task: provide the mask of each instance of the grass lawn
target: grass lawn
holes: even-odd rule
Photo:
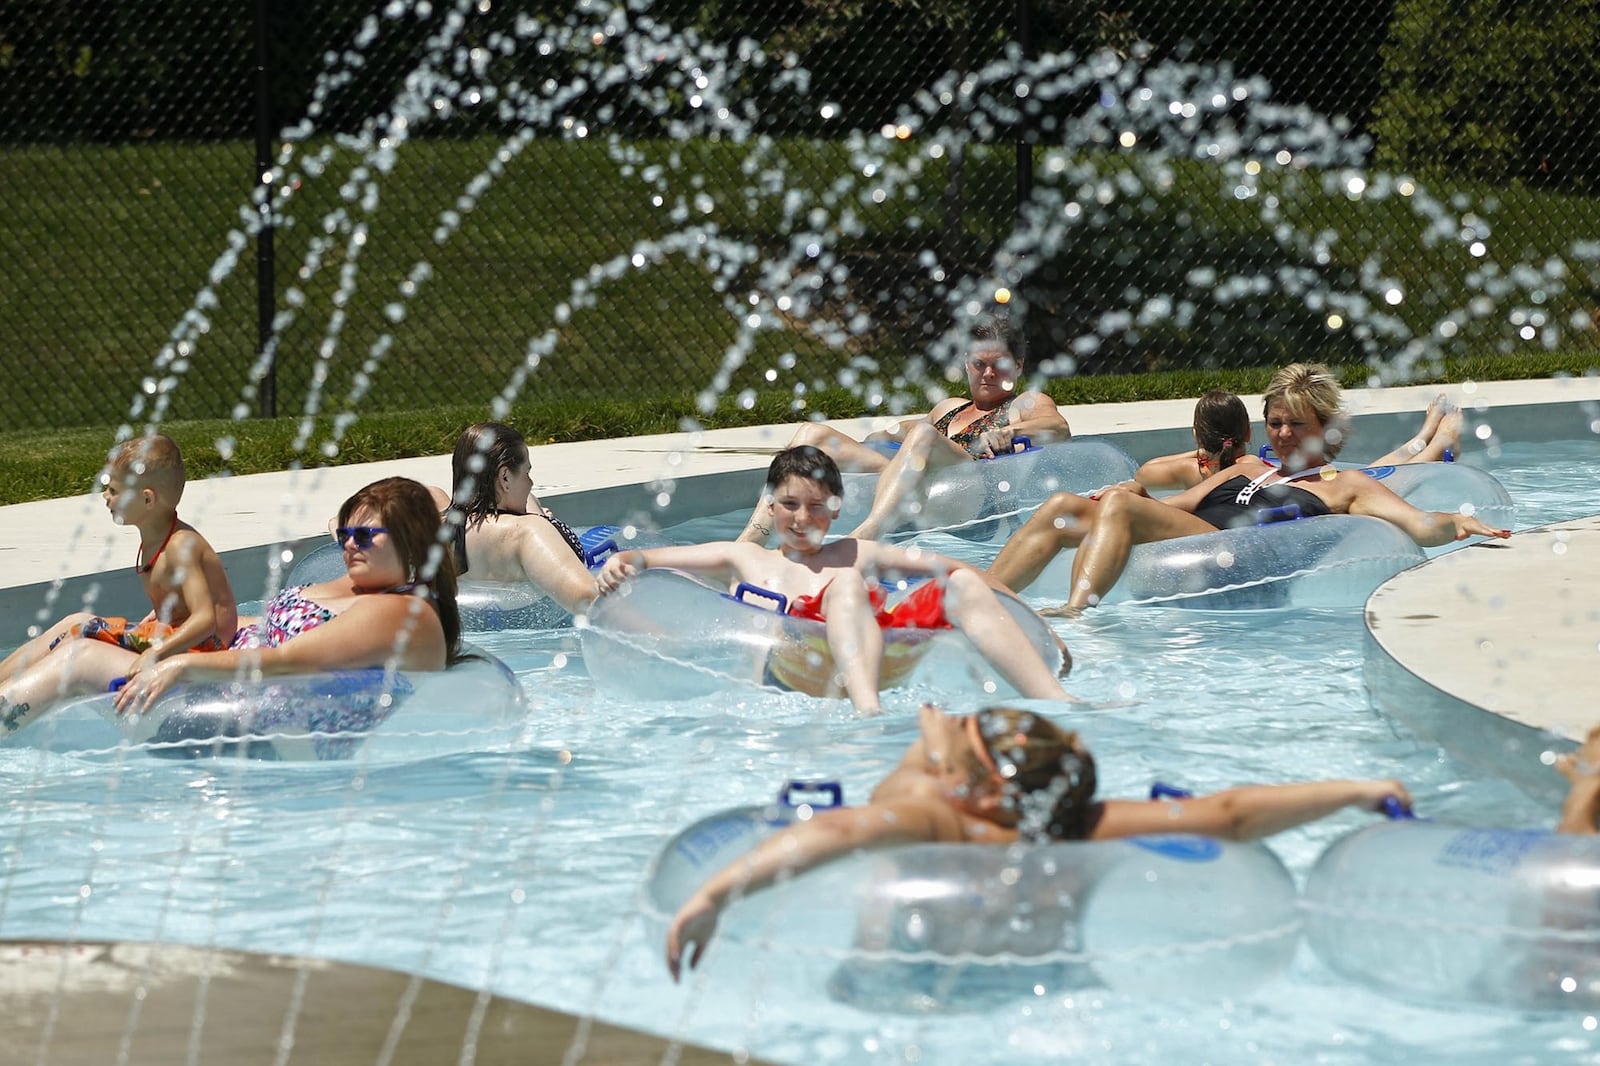
[[[961,163],[961,211],[946,215],[950,159],[924,159],[916,143],[887,145],[872,168],[838,142],[692,143],[535,140],[518,155],[486,139],[410,141],[380,181],[368,181],[350,150],[323,143],[304,149],[287,183],[296,189],[277,237],[278,411],[309,417],[255,420],[256,299],[254,246],[228,247],[247,197],[253,154],[248,144],[9,147],[0,154],[0,186],[9,190],[0,240],[0,503],[78,492],[92,479],[120,424],[140,426],[155,413],[185,448],[197,475],[447,452],[462,425],[486,417],[502,395],[529,438],[563,440],[674,430],[696,416],[711,426],[866,413],[876,395],[921,410],[921,329],[949,315],[920,255],[939,247],[942,262],[982,266],[1013,223],[1011,148],[973,148]],[[1600,284],[1569,253],[1574,235],[1600,233],[1600,201],[1516,190],[1460,190],[1444,221],[1422,219],[1401,196],[1356,198],[1326,174],[1270,170],[1242,197],[1238,172],[1185,160],[1158,167],[1126,153],[1076,157],[1057,174],[1040,149],[1036,202],[1099,204],[1034,273],[1035,320],[1061,324],[1067,340],[1093,330],[1105,344],[1050,387],[1064,404],[1194,395],[1215,384],[1259,391],[1272,367],[1293,357],[1335,361],[1352,386],[1396,366],[1404,380],[1497,379],[1583,372],[1600,364],[1593,330],[1570,329],[1600,309]],[[828,234],[835,257],[818,276],[812,318],[799,306],[739,344],[750,292],[812,292],[794,277],[818,262],[789,241],[805,230]],[[1381,334],[1433,336],[1454,312],[1458,335],[1417,364]],[[1365,318],[1297,281],[1296,271],[1375,304]],[[1188,318],[1139,319],[1155,296],[1192,304]],[[698,414],[695,396],[715,382],[723,398],[715,412]],[[187,338],[159,371],[152,361],[176,330]],[[1376,296],[1392,284],[1406,295],[1395,307]],[[1106,309],[1127,310],[1129,325],[1107,325]],[[468,192],[489,168],[500,172],[488,189]],[[1485,242],[1484,257],[1464,254],[1469,238]],[[1114,374],[1126,362],[1161,373]],[[333,414],[359,415],[335,434]],[[1566,270],[1566,290],[1541,281]]]

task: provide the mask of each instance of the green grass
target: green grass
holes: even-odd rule
[[[351,177],[357,161],[347,149],[310,145],[333,152],[325,174],[302,181],[277,239],[278,308],[294,314],[280,334],[279,411],[304,411],[315,384],[318,410],[360,414],[331,457],[321,451],[332,425],[325,416],[297,451],[297,419],[256,420],[247,380],[256,345],[253,248],[211,277],[248,192],[252,153],[246,144],[12,147],[0,153],[0,187],[8,190],[0,240],[0,501],[16,502],[83,490],[121,424],[143,425],[155,409],[145,392],[162,393],[162,421],[186,449],[194,473],[275,471],[293,463],[350,462],[448,451],[462,425],[485,417],[528,359],[530,339],[556,337],[515,397],[513,418],[533,439],[572,440],[678,429],[724,364],[752,288],[772,288],[760,274],[787,244],[784,196],[797,190],[808,209],[837,193],[822,222],[837,232],[846,278],[818,296],[824,317],[870,312],[876,326],[840,341],[809,327],[803,316],[756,337],[753,350],[729,362],[724,397],[751,396],[749,407],[726,399],[706,423],[713,426],[865,413],[864,388],[838,388],[845,367],[916,408],[917,329],[947,313],[915,263],[921,248],[942,246],[957,260],[980,264],[1012,221],[1012,149],[972,149],[964,164],[965,207],[956,232],[939,234],[949,160],[930,161],[878,205],[870,194],[878,184],[838,142],[771,141],[763,150],[783,162],[785,182],[762,187],[748,145],[644,141],[619,150],[593,140],[537,140],[514,159],[442,244],[434,231],[501,146],[489,139],[410,142],[373,191]],[[1352,201],[1313,172],[1266,172],[1255,200],[1234,197],[1235,176],[1191,160],[1171,163],[1158,181],[1135,155],[1081,155],[1115,192],[1095,220],[1062,248],[1056,293],[1069,336],[1090,288],[1113,305],[1134,282],[1148,293],[1178,292],[1191,265],[1257,270],[1276,253],[1258,204],[1274,194],[1295,234],[1325,234],[1329,270],[1353,273],[1370,261],[1401,283],[1407,300],[1389,311],[1416,334],[1501,282],[1461,255],[1459,232],[1432,243],[1402,199]],[[1202,294],[1199,324],[1107,333],[1107,347],[1160,374],[1062,377],[1050,388],[1066,404],[1193,396],[1214,384],[1258,392],[1275,363],[1313,357],[1345,365],[1348,384],[1367,384],[1368,370],[1319,313],[1284,297],[1233,307]],[[1445,362],[1403,368],[1405,379],[1497,379],[1583,372],[1600,363],[1594,332],[1567,332],[1552,355],[1508,335],[1503,310],[1541,297],[1496,293],[1491,314],[1470,321]],[[1600,201],[1519,190],[1465,189],[1455,215],[1477,213],[1491,222],[1490,259],[1546,264],[1581,234],[1600,233]],[[707,240],[610,276],[594,271],[692,223],[714,224]],[[200,297],[215,297],[166,383],[147,380],[155,353]],[[1549,293],[1542,306],[1556,323],[1595,315],[1600,284],[1575,268],[1567,294]],[[1052,176],[1041,149],[1038,187],[1090,202],[1101,194]],[[914,142],[889,146],[887,159],[904,164],[920,149]],[[405,280],[419,261],[432,271],[412,292]],[[743,248],[761,253],[754,264],[736,261]],[[1142,174],[1132,190],[1115,178]]]
[[[450,453],[462,427],[487,416],[485,410],[460,403],[413,411],[378,412],[362,416],[344,435],[334,456],[325,455],[320,445],[331,438],[331,419],[316,420],[306,448],[293,447],[301,428],[299,419],[276,419],[173,421],[162,427],[182,446],[191,478],[221,473],[246,474],[288,469],[294,466],[339,465]],[[784,397],[762,396],[748,409],[726,402],[710,417],[698,418],[692,393],[518,404],[509,418],[535,443],[612,438],[675,431],[694,423],[714,428],[787,422],[803,418]],[[0,505],[79,494],[92,488],[116,432],[110,426],[46,431],[0,432]],[[1048,391],[1065,406],[1195,397],[1209,388],[1222,387],[1246,394],[1264,390],[1273,368],[1240,370],[1180,371],[1134,375],[1066,378],[1052,382]],[[1454,363],[1432,381],[1536,378],[1593,372],[1597,362],[1591,356],[1554,354]],[[808,409],[843,418],[871,413],[860,398],[842,389],[813,395]],[[1365,371],[1350,367],[1341,373],[1346,386],[1366,385]],[[218,451],[218,441],[228,441],[229,459]]]

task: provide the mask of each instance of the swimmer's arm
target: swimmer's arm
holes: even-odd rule
[[[1394,780],[1340,780],[1269,786],[1246,786],[1191,799],[1140,801],[1107,801],[1090,837],[1097,840],[1161,833],[1186,833],[1239,841],[1253,840],[1315,820],[1353,805],[1371,811],[1381,810],[1386,799],[1393,798],[1409,811],[1412,800],[1402,784]]]
[[[822,811],[807,821],[794,824],[766,839],[752,851],[711,876],[679,909],[667,931],[666,962],[674,980],[678,980],[685,950],[694,945],[688,961],[691,969],[697,965],[713,932],[721,910],[732,900],[765,887],[782,877],[794,875],[865,848],[904,843],[962,839],[960,820],[946,804],[910,801]]]
[[[1337,476],[1352,479],[1353,490],[1348,513],[1381,518],[1397,526],[1422,547],[1432,547],[1452,543],[1475,535],[1502,539],[1510,537],[1510,531],[1494,529],[1475,517],[1452,513],[1420,511],[1378,481],[1359,471],[1343,471]]]
[[[861,546],[863,563],[875,571],[880,578],[891,580],[903,576],[945,577],[955,570],[968,570],[978,574],[992,589],[1015,595],[1015,591],[988,571],[961,560],[916,548],[907,548],[876,541],[857,541]]]
[[[526,579],[546,592],[570,613],[581,613],[593,600],[599,591],[597,581],[552,523],[542,518],[530,515],[516,520],[516,553],[519,564]]]
[[[1141,465],[1135,475],[1134,481],[1143,489],[1157,491],[1192,489],[1204,479],[1198,464],[1197,451],[1191,449],[1185,452],[1154,458]]]
[[[1590,835],[1600,833],[1600,770],[1575,776],[1564,802],[1562,814],[1557,826],[1557,831],[1562,833]]]
[[[720,585],[729,585],[743,573],[741,563],[753,563],[766,555],[768,550],[757,545],[730,541],[720,541],[693,545],[680,545],[646,549],[633,549],[616,553],[607,559],[596,577],[597,586],[602,593],[612,591],[633,575],[644,570],[657,567],[679,569],[707,579]]]
[[[176,536],[167,550],[174,555],[174,572],[183,574],[181,583],[168,596],[178,596],[180,609],[187,611],[187,617],[153,648],[138,660],[138,667],[130,675],[150,666],[155,662],[184,652],[216,635],[216,620],[232,602],[231,588],[213,589],[202,554],[209,548],[197,535],[187,530]]]
[[[1012,416],[1007,425],[1012,437],[1028,436],[1034,445],[1041,445],[1070,439],[1072,435],[1068,422],[1053,399],[1042,392],[1027,392],[1018,397],[1012,408]]]
[[[400,595],[366,596],[337,616],[273,648],[234,650],[176,655],[145,672],[118,692],[115,708],[120,712],[140,711],[181,680],[232,678],[252,674],[270,676],[389,665],[396,658],[400,635],[409,634],[399,652],[398,667],[405,669],[440,669],[444,666],[442,626],[434,609],[420,597]]]

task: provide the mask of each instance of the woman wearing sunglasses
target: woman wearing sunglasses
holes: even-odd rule
[[[1103,840],[1159,833],[1185,833],[1231,840],[1253,840],[1355,806],[1377,812],[1391,799],[1407,810],[1412,802],[1405,788],[1395,780],[1333,781],[1236,788],[1201,797],[1141,801],[1095,800],[1095,763],[1077,735],[1042,716],[1013,708],[993,708],[968,716],[953,716],[925,703],[920,711],[919,735],[863,807],[824,809],[771,835],[744,856],[710,876],[678,910],[667,932],[666,958],[674,980],[679,977],[686,950],[690,967],[697,965],[716,927],[721,910],[734,898],[864,848],[917,843],[1011,844],[1018,841]]]
[[[368,485],[342,504],[334,528],[334,537],[344,551],[345,575],[319,584],[286,588],[266,605],[262,618],[246,620],[228,651],[174,656],[129,682],[116,697],[119,712],[139,712],[180,680],[227,679],[250,674],[279,675],[378,667],[410,671],[438,671],[461,658],[454,564],[442,541],[440,517],[429,489],[410,479],[390,478]]]
[[[477,581],[534,585],[571,613],[580,613],[596,596],[595,579],[585,565],[583,548],[574,532],[547,510],[533,493],[530,452],[524,438],[516,429],[499,422],[481,422],[468,427],[458,438],[452,461],[452,495],[447,500],[440,490],[433,490],[438,507],[453,507],[460,517],[454,536],[454,558],[457,574]]]

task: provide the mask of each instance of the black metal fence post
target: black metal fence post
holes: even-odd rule
[[[258,414],[264,418],[276,417],[276,354],[273,335],[275,311],[275,266],[271,176],[273,153],[273,133],[270,102],[269,0],[257,0],[255,7],[255,45],[256,189],[258,197],[259,227],[257,238],[258,358],[264,355],[268,358],[258,390]]]

